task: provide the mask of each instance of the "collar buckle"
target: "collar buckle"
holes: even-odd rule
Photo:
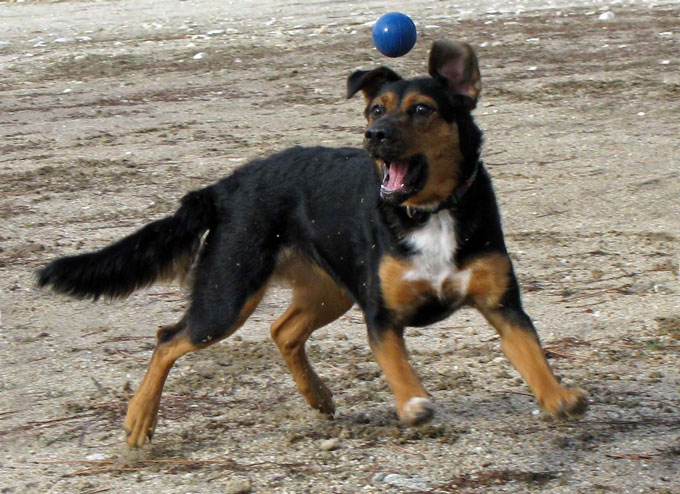
[[[411,219],[418,223],[423,223],[430,217],[431,213],[430,211],[415,208],[410,206],[405,206],[405,211],[407,216]]]

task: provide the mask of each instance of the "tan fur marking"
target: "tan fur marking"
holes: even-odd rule
[[[561,386],[556,379],[545,358],[543,351],[535,334],[506,320],[500,311],[481,311],[486,318],[498,332],[501,337],[501,347],[504,353],[526,382],[543,409],[557,416],[577,415],[583,412],[586,406],[585,399],[586,393],[579,389],[568,389]]]
[[[424,104],[429,106],[437,110],[438,107],[436,102],[428,96],[416,92],[412,92],[407,94],[401,102],[400,107],[402,112],[406,112],[415,105],[420,104]]]
[[[476,259],[464,266],[462,269],[470,270],[471,274],[467,292],[468,298],[476,306],[481,307],[496,308],[500,302],[508,287],[511,263],[505,254],[491,254],[486,256]]]
[[[309,362],[305,350],[305,343],[313,331],[335,320],[352,307],[354,301],[322,269],[302,256],[288,253],[281,258],[277,270],[277,278],[284,280],[293,287],[293,302],[283,315],[271,326],[271,335],[290,369],[299,390],[311,407],[329,415],[334,414],[334,406],[331,392],[316,373]]]
[[[386,112],[396,109],[398,106],[398,97],[395,93],[391,92],[387,92],[378,96],[372,101],[370,102],[369,107],[370,108],[378,104],[382,105],[385,109]],[[369,121],[371,120],[371,116],[369,113]]]
[[[454,123],[447,123],[437,115],[429,124],[428,128],[418,135],[418,148],[411,148],[411,154],[423,153],[426,157],[428,164],[428,176],[425,186],[418,193],[407,200],[405,204],[413,206],[422,206],[436,204],[448,197],[459,183],[459,165],[463,159],[459,146],[458,126]]]
[[[137,391],[129,404],[124,425],[127,435],[127,444],[131,447],[138,447],[143,445],[147,438],[151,438],[156,427],[158,410],[163,387],[169,372],[175,361],[184,354],[201,348],[190,342],[187,335],[181,335],[165,343],[158,345],[154,351],[146,373]]]
[[[224,335],[224,339],[232,334],[243,325],[248,318],[252,314],[259,304],[264,296],[268,288],[268,284],[265,284],[261,289],[248,299],[241,310],[239,317],[236,324]]]
[[[414,311],[416,306],[424,299],[435,294],[429,282],[425,280],[417,280],[413,281],[405,280],[405,274],[414,268],[412,264],[407,261],[396,258],[388,255],[384,257],[380,265],[379,274],[384,305],[398,316],[402,315],[406,316]]]
[[[372,350],[396,399],[398,413],[401,419],[406,414],[405,405],[413,398],[427,398],[428,394],[408,361],[408,356],[403,337],[392,331],[384,331],[379,342],[372,342]]]

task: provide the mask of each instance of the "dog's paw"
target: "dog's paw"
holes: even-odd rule
[[[134,397],[129,404],[124,426],[126,434],[126,441],[129,447],[134,448],[143,446],[147,440],[152,439],[157,422],[158,407],[159,403],[154,400],[136,400]]]
[[[333,416],[335,412],[335,405],[332,391],[322,382],[319,379],[315,386],[310,389],[300,390],[307,400],[308,404],[313,408],[317,410],[321,413],[329,417]]]
[[[573,389],[559,388],[559,391],[555,393],[551,396],[540,401],[541,407],[546,411],[557,417],[562,418],[578,417],[584,414],[588,406],[588,392],[578,388]]]
[[[434,417],[435,407],[430,399],[423,397],[414,397],[404,404],[403,408],[399,412],[399,419],[405,424],[411,426],[421,425],[428,422]]]

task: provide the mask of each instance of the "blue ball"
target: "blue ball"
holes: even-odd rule
[[[416,43],[417,35],[416,27],[411,18],[404,14],[397,12],[392,12],[384,15],[378,19],[373,28],[372,33],[374,43],[376,47],[380,52],[389,57],[399,57],[404,55],[410,51]]]

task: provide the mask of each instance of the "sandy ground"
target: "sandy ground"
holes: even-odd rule
[[[143,0],[131,2],[0,3],[0,493],[265,493],[680,492],[680,289],[679,285],[680,105],[680,4],[574,2],[570,4],[439,2],[280,2]],[[522,285],[526,309],[533,316],[556,371],[566,383],[583,386],[592,394],[591,410],[581,421],[559,422],[543,417],[522,381],[501,354],[497,338],[476,313],[465,310],[437,326],[408,331],[413,360],[439,407],[435,422],[421,429],[406,429],[396,421],[391,395],[368,349],[360,313],[354,310],[312,338],[310,356],[335,393],[338,415],[329,421],[306,408],[268,335],[268,325],[285,309],[289,293],[275,289],[236,337],[179,361],[169,376],[154,444],[134,453],[123,446],[122,419],[129,397],[144,373],[158,325],[175,322],[186,303],[176,286],[157,286],[121,302],[90,304],[36,291],[33,270],[57,256],[97,248],[173,211],[183,193],[214,181],[245,161],[296,144],[361,145],[362,99],[344,100],[344,80],[353,69],[387,63],[406,76],[423,73],[429,43],[438,38],[467,40],[478,47],[485,90],[476,117],[486,136],[484,158],[495,180],[508,241]],[[389,61],[372,49],[369,25],[385,11],[401,9],[411,14],[419,28],[419,43],[409,56]]]

